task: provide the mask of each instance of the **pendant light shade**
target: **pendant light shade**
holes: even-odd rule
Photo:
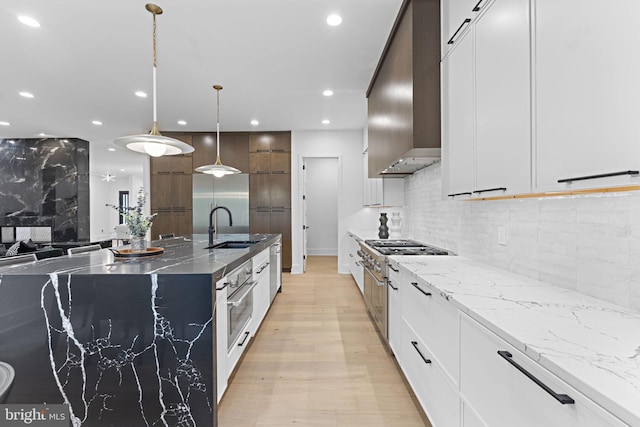
[[[220,119],[219,94],[223,87],[219,85],[215,85],[212,87],[216,90],[217,108],[216,139],[217,155],[216,162],[212,165],[206,165],[196,168],[195,171],[208,174],[211,174],[218,178],[226,175],[242,173],[242,172],[234,167],[223,165],[220,158]]]
[[[179,140],[161,135],[158,129],[156,97],[157,93],[157,80],[156,76],[157,68],[156,33],[156,16],[163,13],[163,9],[154,4],[148,3],[145,7],[153,16],[153,123],[151,132],[148,134],[141,134],[122,137],[116,139],[112,142],[118,146],[134,151],[147,154],[154,157],[159,157],[165,155],[173,155],[190,153],[194,151],[193,147]]]

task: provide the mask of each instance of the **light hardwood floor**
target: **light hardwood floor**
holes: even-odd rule
[[[350,275],[337,275],[337,257],[309,257],[307,271],[304,275],[283,274],[283,292],[278,294],[259,331],[236,372],[219,406],[219,427],[268,426],[402,426],[430,426],[398,370],[393,357],[388,353],[375,330],[357,286]]]

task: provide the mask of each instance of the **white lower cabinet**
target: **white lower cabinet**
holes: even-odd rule
[[[406,378],[428,417],[434,427],[452,427],[460,425],[460,401],[458,392],[456,388],[426,345],[403,318],[403,332],[401,346],[402,361],[401,366]]]
[[[468,316],[461,314],[460,333],[461,350],[460,363],[460,392],[464,400],[474,411],[464,411],[469,414],[469,426],[482,426],[481,419],[490,427],[621,427],[626,425],[589,399],[499,337]],[[531,377],[527,376],[521,369],[529,373]],[[558,399],[565,401],[564,405]]]
[[[410,274],[403,274],[402,287],[403,314],[409,323],[435,354],[435,357],[450,377],[454,384],[458,384],[459,374],[459,333],[458,312],[455,306],[448,301],[438,290],[434,289],[425,281],[411,277]]]
[[[401,277],[399,265],[393,261],[388,261],[389,275],[387,282],[387,301],[388,307],[387,316],[388,320],[387,329],[389,345],[397,360],[401,359],[400,350],[401,352],[402,328],[402,316],[401,293]]]
[[[467,404],[464,400],[462,403],[462,427],[488,427],[480,418],[475,412],[472,407]]]
[[[267,312],[271,302],[270,295],[270,274],[269,249],[266,249],[252,258],[253,280],[257,283],[253,290],[253,303],[252,326],[252,333],[255,334]]]
[[[348,233],[347,242],[347,253],[349,270],[352,276],[356,282],[361,292],[363,292],[364,280],[364,272],[363,267],[361,263],[360,258],[357,253],[360,248],[359,243],[360,239],[352,233]]]

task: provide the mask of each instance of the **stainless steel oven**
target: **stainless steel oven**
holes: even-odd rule
[[[357,253],[361,258],[364,269],[364,299],[370,313],[381,335],[387,340],[388,336],[387,323],[387,292],[388,264],[385,256],[396,255],[453,255],[450,252],[436,247],[425,245],[419,242],[411,240],[367,240],[359,243],[361,248]]]
[[[253,289],[258,283],[252,280],[252,268],[251,259],[243,264],[228,276],[229,292],[227,299],[228,338],[227,342],[229,351],[234,346],[238,338],[252,318],[253,310]]]

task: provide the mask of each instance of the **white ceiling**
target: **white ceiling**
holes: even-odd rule
[[[157,0],[165,13],[157,17],[158,83],[158,120],[161,131],[210,131],[215,129],[215,83],[225,86],[220,95],[222,131],[275,130],[361,129],[366,123],[366,90],[400,6],[402,0]],[[0,4],[0,28],[2,43],[0,74],[0,121],[10,122],[11,126],[0,126],[0,138],[37,137],[41,133],[61,137],[78,137],[90,141],[92,155],[102,160],[94,163],[92,174],[119,173],[122,167],[133,174],[141,172],[141,155],[118,148],[116,152],[106,151],[116,137],[148,132],[152,123],[152,15],[145,10],[145,0],[3,0]],[[31,28],[18,21],[18,15],[28,15],[40,21],[41,28]],[[344,21],[337,27],[327,26],[326,17],[332,13],[339,13]],[[36,96],[31,99],[20,97],[19,91],[28,91]],[[146,99],[133,95],[138,89],[150,94]],[[332,98],[321,95],[326,88],[334,91]],[[250,119],[260,120],[260,126],[250,126]],[[186,126],[177,125],[178,120],[188,121]],[[330,119],[330,125],[322,125],[322,119]],[[92,125],[93,120],[102,121],[102,126]]]

